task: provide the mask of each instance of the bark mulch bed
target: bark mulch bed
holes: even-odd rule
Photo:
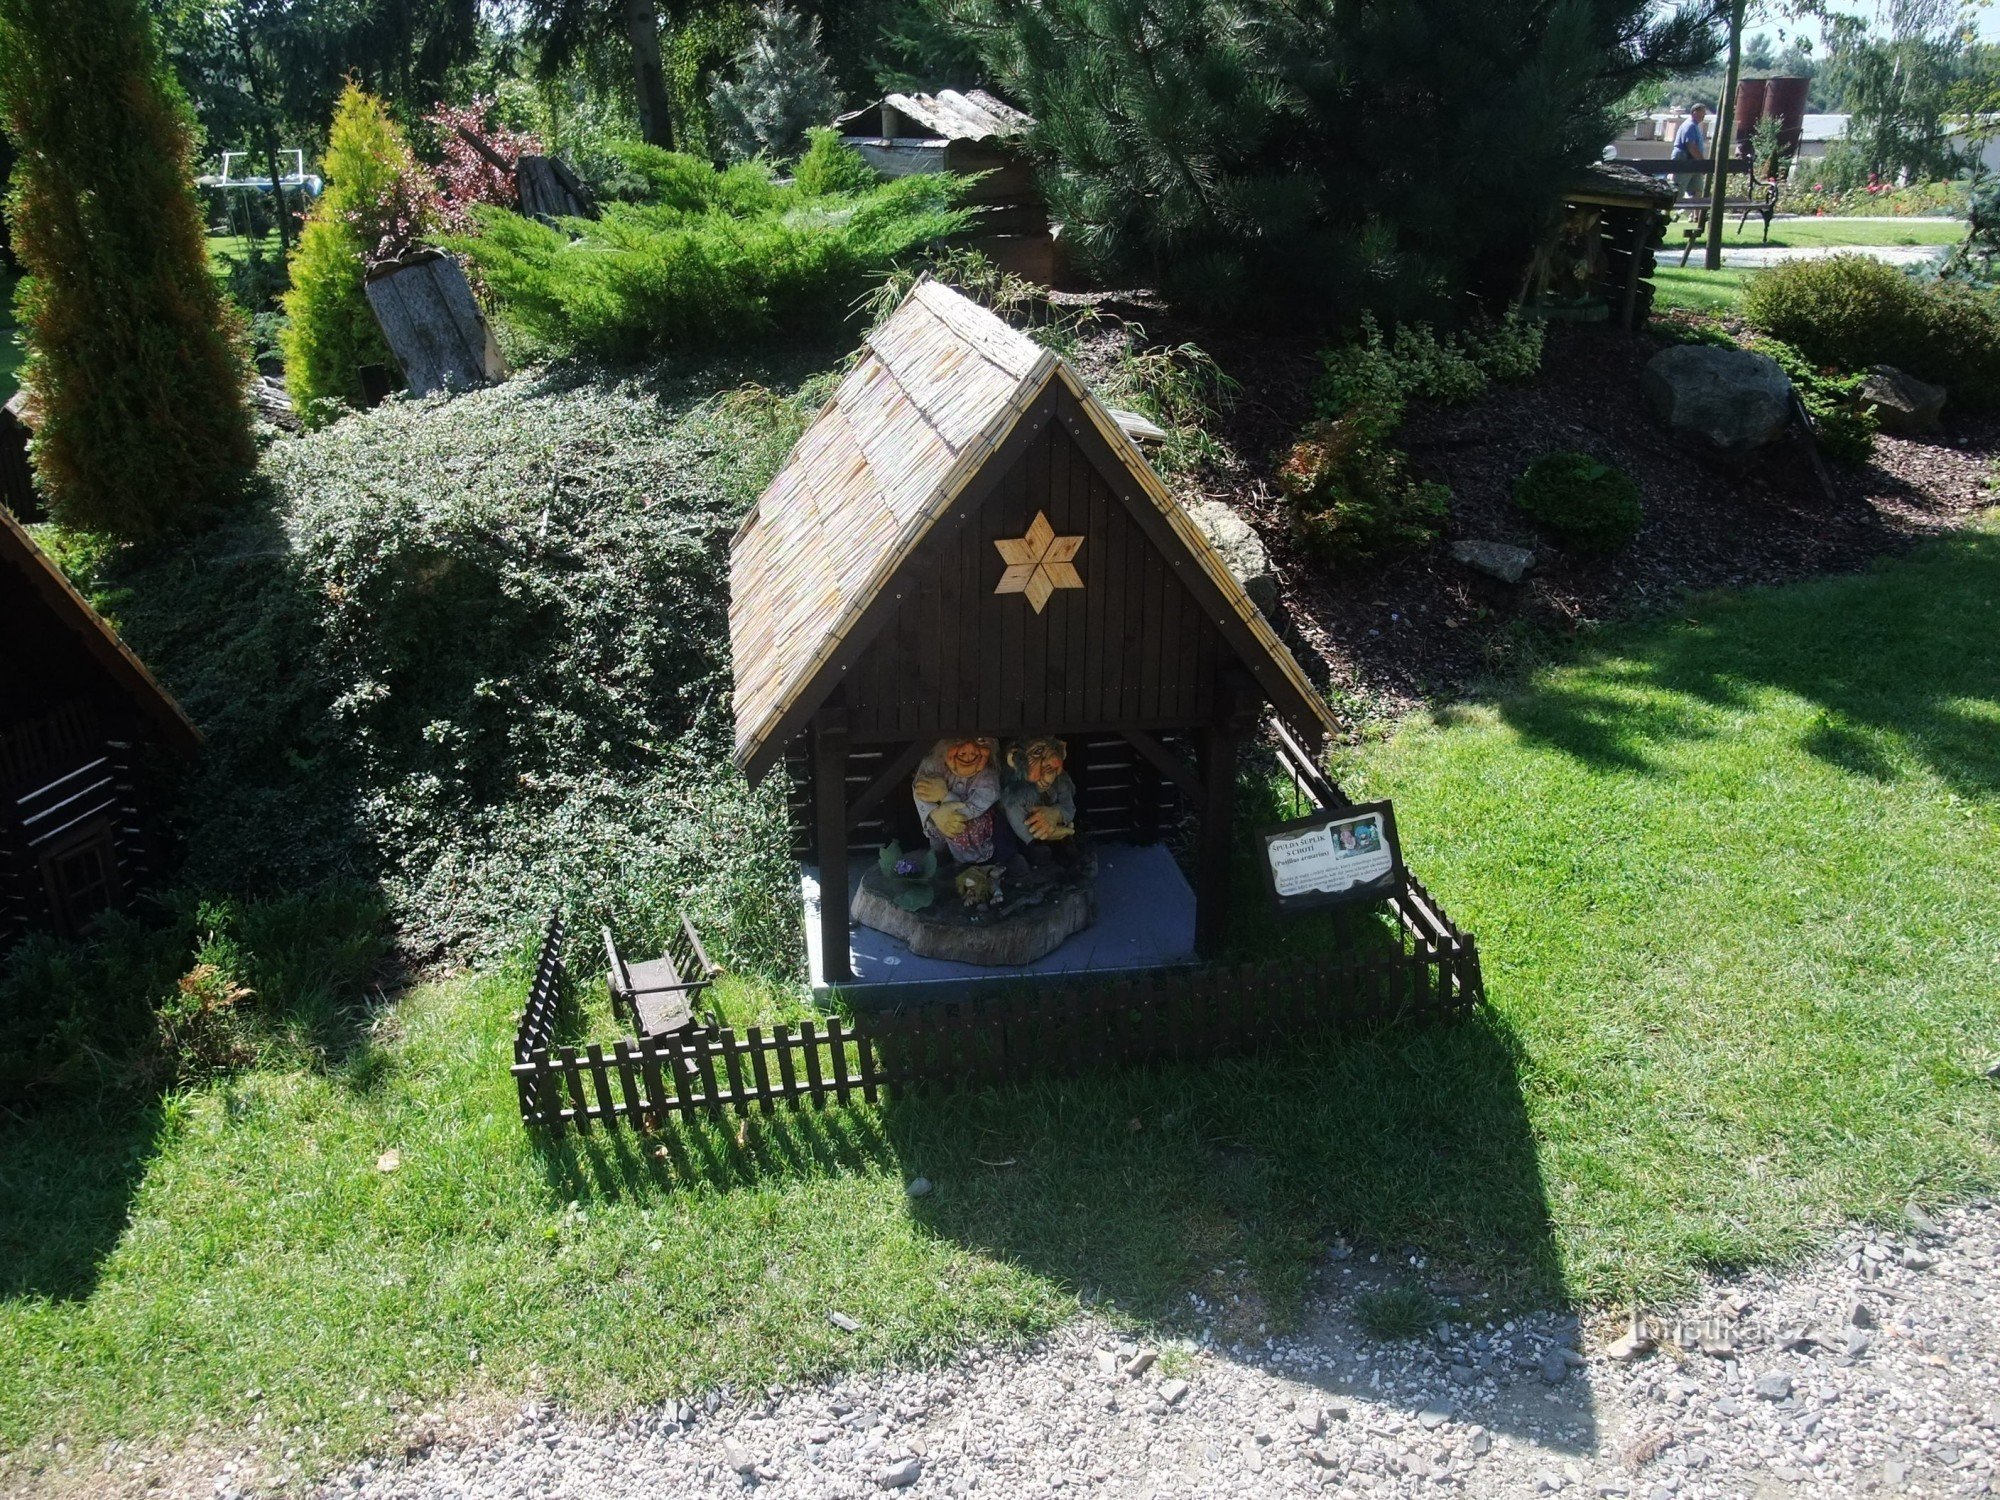
[[[1522,386],[1493,388],[1473,402],[1437,411],[1414,405],[1399,438],[1422,477],[1445,481],[1453,492],[1452,517],[1440,542],[1415,554],[1338,572],[1308,561],[1289,541],[1274,477],[1276,461],[1310,415],[1321,340],[1183,324],[1142,293],[1085,298],[1105,321],[1138,321],[1152,344],[1197,343],[1243,388],[1212,430],[1223,455],[1174,481],[1186,498],[1224,499],[1255,525],[1270,548],[1296,644],[1322,660],[1338,704],[1357,717],[1389,717],[1534,666],[1555,643],[1594,624],[1671,609],[1692,593],[1716,587],[1770,584],[1858,568],[1963,523],[1995,500],[1987,485],[2000,449],[2000,419],[1948,417],[1944,432],[1924,439],[1879,438],[1874,462],[1856,471],[1828,465],[1835,492],[1829,499],[1804,439],[1790,434],[1736,467],[1690,450],[1649,415],[1640,393],[1640,371],[1663,342],[1650,334],[1557,325],[1549,330],[1542,373]],[[1641,485],[1647,521],[1636,541],[1611,559],[1566,554],[1512,506],[1511,485],[1531,459],[1564,448],[1584,451],[1628,470]],[[1449,543],[1466,537],[1533,547],[1538,561],[1521,584],[1507,586],[1452,560]],[[1105,359],[1117,340],[1108,332],[1085,341],[1086,369]]]

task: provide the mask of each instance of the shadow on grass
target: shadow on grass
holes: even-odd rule
[[[1767,690],[1785,691],[1818,706],[1801,748],[1832,765],[1876,779],[1889,779],[1899,764],[1920,764],[1962,795],[1989,798],[2000,792],[2000,534],[1966,532],[1860,575],[1698,601],[1690,608],[1700,622],[1647,634],[1644,655],[1625,655],[1614,642],[1597,654],[1587,679],[1558,673],[1498,703],[1503,719],[1522,736],[1598,766],[1652,773],[1662,747],[1730,732],[1722,712],[1746,709]]]
[[[155,1153],[164,1124],[163,1105],[151,1098],[116,1102],[98,1110],[65,1109],[9,1122],[0,1132],[0,1299],[82,1300],[94,1292],[101,1267],[127,1226],[131,1202]]]

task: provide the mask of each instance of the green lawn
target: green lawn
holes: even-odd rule
[[[1962,220],[1908,217],[1891,222],[1866,221],[1836,217],[1779,217],[1772,222],[1768,241],[1764,240],[1762,222],[1754,216],[1740,228],[1734,214],[1725,223],[1724,247],[1755,247],[1767,244],[1773,247],[1903,246],[1956,244],[1965,238],[1966,226]],[[1669,245],[1679,247],[1687,220],[1677,219],[1666,232]]]
[[[1702,269],[1698,262],[1686,268],[1674,265],[1663,255],[1654,276],[1656,310],[1683,309],[1699,312],[1727,312],[1735,308],[1745,281],[1753,271],[1727,268],[1712,272]]]
[[[1355,794],[1394,795],[1411,862],[1482,944],[1493,1007],[1465,1022],[1355,1035],[1269,1059],[753,1122],[744,1133],[603,1134],[545,1151],[522,1133],[504,1071],[519,977],[452,981],[410,993],[328,1071],[260,1072],[120,1114],[56,1113],[0,1131],[0,1450],[63,1436],[81,1453],[105,1438],[260,1430],[326,1461],[391,1431],[400,1409],[457,1393],[537,1387],[593,1406],[945,1350],[1048,1326],[1088,1287],[1140,1321],[1171,1324],[1189,1289],[1240,1294],[1239,1325],[1289,1318],[1328,1235],[1425,1250],[1509,1298],[1616,1299],[1673,1292],[1703,1266],[1798,1255],[1845,1218],[1883,1217],[2000,1182],[2000,1092],[1979,1072],[1999,1049],[2000,527],[1987,527],[1860,576],[1703,601],[1670,623],[1609,633],[1587,657],[1491,704],[1445,712],[1358,753],[1344,775]],[[912,1201],[901,1185],[921,1173],[936,1191]]]

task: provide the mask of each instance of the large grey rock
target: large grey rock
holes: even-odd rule
[[[1944,387],[1930,384],[1888,365],[1873,366],[1860,389],[1862,399],[1874,405],[1882,430],[1898,434],[1914,434],[1934,431],[1940,426],[1941,412],[1948,393]]]
[[[1702,345],[1680,345],[1662,351],[1646,364],[1641,387],[1650,407],[1671,429],[1697,437],[1717,451],[1731,456],[1747,454],[1775,439],[1791,418],[1792,382],[1771,358],[1751,351]]]
[[[1451,543],[1451,554],[1455,560],[1473,569],[1510,584],[1518,582],[1535,560],[1535,553],[1529,549],[1489,540],[1467,539]]]
[[[1256,530],[1226,503],[1215,500],[1204,500],[1188,508],[1188,514],[1259,609],[1268,615],[1274,614],[1278,600],[1278,583],[1270,565],[1268,554]]]

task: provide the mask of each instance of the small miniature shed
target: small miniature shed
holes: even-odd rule
[[[945,90],[935,94],[893,94],[835,120],[844,142],[886,177],[942,171],[981,179],[968,188],[967,201],[977,218],[963,239],[1005,270],[1049,286],[1057,277],[1056,249],[1044,200],[1024,147],[1035,120],[982,89],[963,92]]]
[[[1592,163],[1567,184],[1561,214],[1531,261],[1523,301],[1528,314],[1552,320],[1606,322],[1625,329],[1643,328],[1651,315],[1655,258],[1673,209],[1676,193],[1671,185],[1621,162]]]
[[[97,911],[126,904],[157,869],[159,846],[146,789],[155,758],[192,759],[201,735],[170,696],[10,514],[0,510],[0,728],[0,948],[32,930],[74,935]]]
[[[1068,363],[957,293],[927,280],[866,339],[863,353],[732,539],[730,613],[739,765],[754,782],[791,763],[797,848],[819,893],[815,951],[827,985],[854,981],[849,931],[850,855],[920,838],[907,787],[920,758],[940,737],[1061,735],[1077,782],[1078,824],[1100,840],[1155,847],[1184,813],[1195,827],[1191,949],[1212,951],[1225,931],[1238,749],[1269,707],[1308,745],[1321,745],[1333,726],[1325,701],[1118,423]]]

